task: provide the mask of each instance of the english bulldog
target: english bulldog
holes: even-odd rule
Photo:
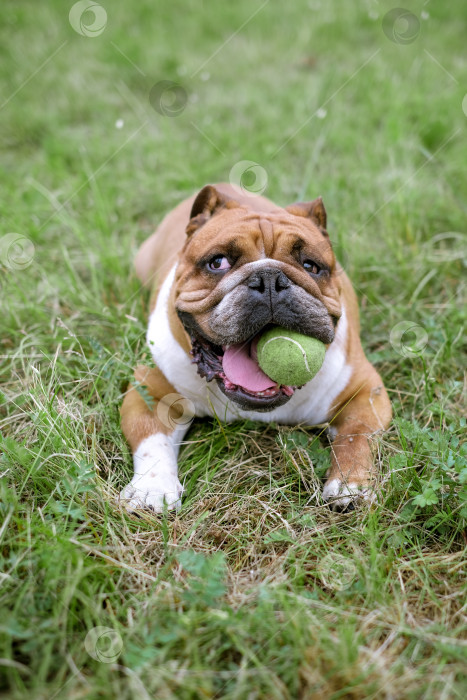
[[[196,195],[182,202],[166,216],[154,234],[145,241],[134,259],[137,275],[145,285],[153,285],[147,339],[155,367],[138,366],[121,408],[122,429],[134,455],[134,476],[119,496],[129,510],[179,508],[183,489],[178,477],[177,453],[193,416],[215,416],[227,422],[244,419],[291,425],[313,426],[327,424],[333,454],[321,497],[337,509],[353,508],[359,500],[374,497],[373,436],[387,428],[391,419],[391,404],[379,374],[364,355],[359,336],[359,312],[355,293],[347,275],[336,260],[326,228],[326,212],[321,198],[281,208],[262,196],[253,196],[229,185],[206,186]],[[276,384],[259,369],[255,350],[260,335],[274,324],[321,340],[326,346],[324,363],[313,379],[301,387]]]

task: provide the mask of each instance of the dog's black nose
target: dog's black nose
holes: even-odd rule
[[[290,287],[291,283],[287,276],[279,269],[275,268],[265,268],[251,273],[247,283],[248,287],[253,290],[257,294],[271,298]]]

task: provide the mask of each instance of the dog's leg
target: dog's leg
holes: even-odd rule
[[[331,464],[323,491],[323,497],[333,508],[340,509],[351,507],[358,499],[372,500],[371,480],[374,475],[373,457],[371,448],[372,436],[388,427],[391,419],[391,408],[388,396],[379,376],[373,367],[369,367],[367,377],[354,395],[331,423],[330,433],[333,438]]]
[[[166,502],[168,509],[179,509],[181,502],[182,487],[179,481],[177,460],[179,445],[191,422],[193,415],[191,402],[175,392],[173,388],[158,369],[151,369],[140,366],[135,369],[135,384],[130,386],[121,408],[121,419],[123,432],[133,452],[134,468],[134,477],[121,493],[120,497],[126,507],[130,510],[149,508],[161,513]]]

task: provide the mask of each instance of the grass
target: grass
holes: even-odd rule
[[[2,11],[0,79],[2,84],[1,237],[2,350],[0,584],[0,687],[7,698],[443,698],[467,696],[465,610],[467,479],[463,402],[465,344],[462,274],[465,270],[466,151],[464,2],[406,4],[420,18],[420,31],[409,44],[397,44],[384,34],[381,20],[392,5],[383,2],[197,3],[193,0],[104,2],[108,21],[104,32],[92,38],[78,35],[68,24],[69,4],[4,1]],[[142,293],[129,263],[137,248],[171,206],[206,183],[228,179],[231,167],[240,160],[257,161],[268,175],[266,194],[282,204],[323,195],[329,214],[331,238],[360,295],[363,345],[385,380],[394,406],[394,423],[379,445],[382,489],[377,505],[349,514],[331,513],[318,496],[330,453],[315,432],[303,428],[195,421],[187,437],[179,469],[186,490],[181,513],[135,519],[122,512],[113,499],[131,475],[131,457],[120,431],[118,409],[134,364],[148,360],[145,336],[147,294]],[[181,83],[189,98],[178,117],[162,116],[149,103],[150,88],[164,79]],[[27,238],[23,258],[12,244],[11,232]],[[402,321],[415,330],[398,332]]]

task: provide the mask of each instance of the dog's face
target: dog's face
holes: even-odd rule
[[[272,410],[290,399],[297,387],[279,386],[273,382],[258,381],[255,371],[257,340],[267,326],[280,326],[316,338],[327,344],[332,343],[336,324],[341,314],[339,278],[336,271],[336,262],[326,230],[326,214],[321,199],[307,204],[297,204],[269,213],[256,212],[225,198],[214,187],[206,186],[199,194],[194,203],[187,229],[187,240],[178,265],[174,287],[175,309],[191,339],[193,360],[197,363],[199,373],[209,381],[215,378],[224,393],[246,410]],[[228,355],[230,364],[227,373],[225,360]]]

